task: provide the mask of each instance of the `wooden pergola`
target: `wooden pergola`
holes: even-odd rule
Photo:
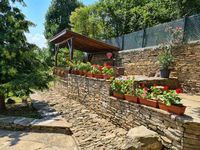
[[[70,54],[70,60],[73,60],[73,55],[74,49],[82,51],[90,54],[103,53],[112,52],[116,52],[120,50],[120,48],[113,46],[97,40],[90,38],[85,36],[65,29],[50,39],[49,42],[55,45],[55,64],[57,67],[57,55],[59,51],[60,48],[68,47]]]

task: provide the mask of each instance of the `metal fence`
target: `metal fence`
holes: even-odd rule
[[[123,50],[140,48],[152,46],[155,46],[165,42],[169,41],[170,33],[166,31],[166,28],[169,27],[173,27],[173,28],[177,27],[181,27],[183,30],[183,40],[184,42],[188,42],[193,41],[200,40],[200,14],[196,14],[198,15],[195,15],[174,21],[162,24],[157,25],[153,27],[148,28],[135,32],[134,32],[120,36],[120,37],[110,39],[105,41],[107,43],[118,47],[122,49]]]

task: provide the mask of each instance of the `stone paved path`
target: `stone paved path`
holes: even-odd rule
[[[71,129],[73,133],[73,135],[76,139],[80,148],[84,150],[114,150],[121,149],[122,146],[126,138],[127,131],[121,128],[117,127],[110,122],[100,117],[96,114],[91,112],[85,107],[79,103],[73,100],[68,99],[68,98],[61,95],[55,90],[51,89],[51,90],[43,92],[38,92],[32,95],[32,99],[38,100],[46,102],[59,112],[62,112],[63,117],[65,118],[67,122],[72,123],[72,125]]]
[[[77,146],[75,141],[73,137],[68,135],[63,134],[47,133],[36,133],[30,132],[12,131],[0,130],[0,150],[79,150],[78,146]]]

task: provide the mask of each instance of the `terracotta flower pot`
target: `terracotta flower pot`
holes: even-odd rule
[[[168,106],[163,103],[158,102],[160,103],[158,103],[160,109],[166,111],[168,111]]]
[[[140,103],[151,107],[158,108],[158,101],[154,100],[152,100],[140,98]]]
[[[84,74],[84,72],[80,70],[79,71],[79,75],[83,76]]]
[[[87,71],[84,70],[83,73],[83,75],[87,76]]]
[[[95,74],[95,77],[101,79],[103,79],[103,75],[101,74]]]
[[[134,96],[125,94],[125,99],[130,102],[139,103],[138,98]]]
[[[186,108],[187,107],[182,105],[178,106],[174,105],[168,106],[162,103],[159,103],[159,108],[161,109],[169,112],[172,113],[179,115],[183,115],[185,111]]]
[[[124,99],[124,94],[116,93],[118,92],[113,92],[113,96],[119,99]]]
[[[93,74],[91,73],[87,73],[87,77],[88,77],[92,78],[93,76]]]
[[[111,76],[109,75],[104,74],[103,77],[106,81],[107,80],[111,78]]]

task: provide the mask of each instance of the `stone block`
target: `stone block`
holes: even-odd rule
[[[159,140],[159,135],[155,132],[150,130],[143,126],[138,126],[140,127],[137,127],[130,129],[127,135],[127,140],[125,144],[124,144],[122,149],[127,150],[155,150],[160,150],[162,149],[162,145],[160,141]]]

